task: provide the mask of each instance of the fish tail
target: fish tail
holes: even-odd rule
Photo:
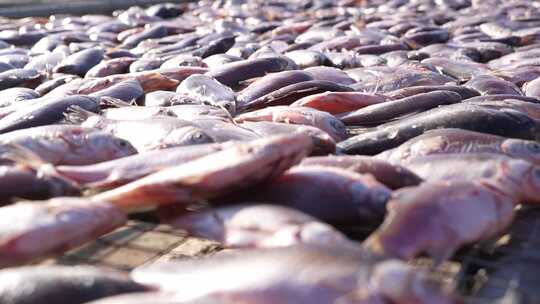
[[[90,117],[98,115],[94,113],[86,110],[78,106],[70,106],[64,114],[64,120],[67,122],[75,124],[80,124],[87,120]]]
[[[107,96],[102,96],[104,97],[100,97],[100,106],[114,107],[115,108],[130,107],[136,105],[135,99],[131,102],[126,102],[122,100],[115,98]]]

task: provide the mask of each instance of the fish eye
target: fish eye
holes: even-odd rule
[[[346,128],[344,126],[340,121],[336,120],[334,120],[330,122],[331,126],[336,129],[338,130],[342,130]]]
[[[205,137],[205,135],[201,132],[196,132],[191,135],[191,138],[197,141],[202,141]]]
[[[531,143],[529,146],[529,150],[530,150],[536,153],[539,152],[540,152],[540,144],[536,143]]]

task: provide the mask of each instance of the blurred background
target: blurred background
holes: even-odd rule
[[[72,1],[68,0],[0,0],[0,16],[9,17],[48,16],[58,14],[82,14],[97,13],[106,14],[118,9],[123,9],[136,5],[143,6],[152,4],[169,2],[174,3],[191,2],[188,0],[169,0],[167,1],[159,0],[76,0]]]

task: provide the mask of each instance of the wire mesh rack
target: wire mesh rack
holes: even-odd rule
[[[462,295],[466,304],[485,304],[489,303],[510,304],[525,304],[540,303],[540,207],[518,209],[515,221],[507,233],[499,238],[484,242],[460,251],[453,260],[437,265],[429,258],[420,258],[410,263],[428,272],[432,278]],[[110,267],[123,270],[130,270],[141,265],[161,260],[201,258],[222,251],[220,244],[209,240],[189,236],[185,231],[153,222],[137,219],[131,221],[126,225],[90,243],[69,252],[57,259],[44,262],[71,265],[87,264]],[[342,227],[343,231],[356,240],[362,240],[375,229],[377,225],[367,225],[360,227]]]

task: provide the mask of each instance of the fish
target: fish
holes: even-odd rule
[[[284,247],[299,244],[314,244],[338,246],[352,245],[350,240],[344,235],[331,226],[299,211],[283,206],[264,204],[243,203],[237,205],[227,206],[176,215],[167,214],[167,218],[162,220],[175,228],[184,229],[191,235],[217,241],[229,248],[267,248]]]
[[[93,67],[85,74],[84,78],[97,77],[103,77],[115,74],[123,74],[129,72],[130,65],[138,59],[130,57],[121,57],[102,61]]]
[[[294,71],[285,71],[267,74],[267,75],[260,78],[238,93],[237,98],[238,103],[242,106],[250,103],[254,100],[279,89],[289,85],[305,81],[313,80],[314,78],[308,73],[304,71],[292,70]]]
[[[215,299],[204,300],[182,301],[177,298],[175,293],[171,293],[156,291],[153,292],[138,292],[130,293],[123,295],[114,296],[102,298],[94,301],[85,303],[86,304],[145,304],[150,302],[154,304],[220,304],[233,303],[225,300],[223,301]]]
[[[372,176],[380,183],[393,190],[406,187],[415,186],[421,183],[424,180],[408,169],[402,166],[390,163],[384,160],[378,158],[366,156],[332,155],[327,156],[309,157],[302,160],[298,166],[302,167],[317,166],[324,166],[345,169],[356,173],[373,175]]]
[[[343,85],[350,85],[355,83],[356,81],[347,75],[347,73],[339,69],[333,67],[321,66],[317,66],[313,67],[310,67],[303,70],[308,73],[316,80],[322,80],[329,81]]]
[[[325,166],[303,166],[292,168],[271,182],[250,191],[243,192],[232,199],[242,201],[249,200],[255,202],[268,202],[282,205],[296,209],[325,222],[332,224],[346,224],[362,222],[376,222],[384,216],[386,201],[390,198],[391,190],[377,181],[370,174],[360,174],[344,169]],[[310,191],[306,191],[309,187]]]
[[[514,84],[510,82],[495,76],[485,75],[478,75],[480,76],[475,76],[465,83],[464,85],[475,89],[481,93],[481,95],[496,95],[500,94],[513,95],[522,95],[521,90]]]
[[[43,82],[35,88],[35,90],[40,96],[44,96],[56,89],[62,86],[67,84],[69,82],[76,79],[79,79],[80,83],[82,82],[78,76],[66,74],[62,74],[62,75],[49,80],[47,80]]]
[[[424,112],[424,111],[444,105],[459,103],[462,100],[459,94],[449,91],[433,91],[435,92],[422,93],[408,97],[383,102],[371,105],[340,115],[339,119],[347,125],[366,126],[380,125],[407,115]]]
[[[412,62],[394,67],[379,66],[371,67],[350,69],[346,71],[349,76],[358,82],[350,86],[357,91],[383,93],[393,91],[411,86],[432,85],[439,85],[456,84],[456,79],[430,70],[425,66],[413,66]]]
[[[325,65],[331,65],[331,62],[323,52],[314,50],[307,50],[302,49],[290,51],[284,54],[284,55],[293,60],[299,69],[304,69],[310,67]]]
[[[0,270],[0,277],[3,283],[0,287],[0,302],[7,304],[38,304],[45,298],[52,304],[68,303],[81,304],[97,299],[114,295],[148,291],[152,291],[151,287],[139,284],[130,279],[127,273],[102,267],[50,265],[46,266],[29,266]],[[25,288],[13,288],[16,287],[25,286]],[[32,289],[31,293],[25,292]]]
[[[52,256],[57,255],[93,240],[125,224],[127,220],[127,216],[123,211],[107,202],[98,202],[82,198],[59,197],[44,201],[25,201],[0,208],[0,214],[10,221],[5,221],[0,228],[2,239],[0,243],[0,268],[10,267],[37,261]]]
[[[223,53],[227,52],[235,43],[236,36],[224,36],[226,37],[221,37],[204,44],[201,43],[201,40],[197,41],[197,42],[203,44],[191,53],[194,57],[195,56],[202,58],[206,58],[212,55]]]
[[[57,123],[64,119],[64,115],[70,107],[76,106],[90,112],[98,112],[100,108],[100,100],[93,97],[82,95],[71,95],[73,96],[48,98],[42,99],[35,99],[32,104],[26,104],[25,107],[17,107],[16,110],[5,116],[0,119],[0,134],[23,129]]]
[[[535,131],[539,126],[535,120],[520,112],[514,111],[491,109],[477,105],[471,105],[464,103],[458,103],[437,108],[395,121],[384,124],[372,129],[368,129],[364,132],[339,143],[338,146],[344,153],[372,155],[397,147],[408,140],[429,130],[444,128],[457,128],[513,138],[532,140],[540,140]]]
[[[460,129],[439,129],[427,131],[423,134],[413,138],[393,149],[385,151],[375,157],[394,163],[402,163],[415,158],[432,155],[447,154],[491,153],[496,154],[506,155],[513,158],[523,159],[536,165],[540,165],[540,145],[538,142],[511,138]]]
[[[390,300],[395,303],[439,303],[443,304],[459,303],[458,298],[434,285],[430,285],[429,281],[423,272],[396,260],[381,260],[362,249],[337,246],[297,245],[283,248],[257,249],[246,251],[236,254],[217,256],[195,261],[182,261],[166,262],[137,268],[130,275],[138,283],[159,286],[162,291],[176,292],[179,300],[203,300],[209,297],[237,302],[278,303],[333,303],[341,300],[353,303],[371,302],[376,303]],[[199,278],[210,278],[214,279],[201,286]],[[249,271],[238,271],[238,269],[249,269]],[[180,293],[179,285],[183,287]]]
[[[280,57],[269,57],[267,58],[262,58],[245,60],[229,63],[213,69],[207,72],[206,75],[214,78],[218,81],[227,86],[233,88],[239,86],[240,82],[253,78],[263,76],[268,73],[277,72],[286,70],[289,64],[288,61]]]
[[[340,120],[326,112],[316,110],[311,108],[305,107],[274,106],[259,110],[242,114],[234,118],[234,120],[239,123],[249,122],[247,121],[256,122],[262,121],[277,122],[313,126],[318,128],[326,132],[337,142],[347,138],[345,126]]]
[[[449,58],[439,57],[434,58],[429,58],[422,60],[422,63],[429,64],[434,66],[442,73],[457,79],[460,81],[467,81],[476,76],[488,74],[490,69],[484,64],[468,60],[454,60]]]
[[[383,95],[379,95],[356,92],[326,92],[318,94],[310,95],[302,98],[296,101],[289,106],[294,107],[307,107],[322,111],[327,112],[333,115],[341,114],[354,111],[368,106],[385,102],[389,99]]]
[[[401,165],[407,168],[427,181],[453,180],[468,181],[472,181],[480,179],[485,179],[484,184],[489,184],[492,189],[497,189],[497,192],[502,193],[516,201],[533,204],[539,201],[537,195],[538,179],[540,176],[540,168],[537,166],[525,160],[512,158],[508,156],[488,153],[473,153],[469,154],[441,154],[415,158],[402,162]],[[474,167],[476,170],[463,170],[464,167]]]
[[[456,93],[460,95],[462,100],[466,100],[480,95],[480,92],[472,88],[463,86],[453,85],[437,85],[435,86],[413,86],[404,88],[386,93],[383,95],[390,98],[395,99],[399,99],[423,93],[426,93],[436,91],[451,91]]]
[[[439,263],[449,258],[460,248],[465,245],[499,235],[511,224],[514,218],[514,211],[515,201],[483,185],[481,180],[474,181],[441,181],[424,183],[419,186],[401,189],[395,192],[392,198],[388,203],[388,213],[382,225],[363,242],[363,247],[386,257],[408,260],[425,252]]]
[[[23,148],[37,155],[41,161],[54,165],[87,165],[124,157],[138,153],[128,141],[116,137],[109,133],[93,129],[72,125],[49,125],[24,129],[10,132],[0,135],[0,159],[4,155],[9,155],[13,153],[18,149]]]
[[[141,98],[144,94],[144,89],[136,79],[127,79],[102,90],[97,91],[87,95],[98,98],[107,97],[118,99],[127,102],[133,102]]]
[[[15,87],[24,87],[33,89],[37,87],[41,82],[44,78],[44,75],[34,69],[15,68],[0,73],[0,90],[3,90]]]
[[[540,80],[540,75],[539,77],[524,84],[522,89],[525,94],[525,96],[529,96],[533,97],[540,98],[540,84],[539,86]]]
[[[354,91],[352,88],[327,81],[315,80],[311,80],[307,81],[304,81],[285,86],[279,89],[255,99],[248,103],[239,104],[240,112],[246,112],[265,108],[266,107],[274,106],[289,105],[302,98],[310,95],[327,92],[327,91],[336,92],[350,92]]]
[[[168,77],[158,72],[152,71],[146,71],[133,74],[119,74],[88,80],[76,90],[77,94],[90,94],[110,87],[122,81],[133,79],[137,80],[143,89],[144,93],[147,93],[159,90],[167,90],[174,89],[179,85],[179,81]]]
[[[40,94],[33,90],[28,88],[18,87],[7,89],[1,91],[2,98],[0,102],[0,107],[4,107],[9,106],[16,103],[22,102],[40,97]]]
[[[93,189],[108,189],[120,186],[136,180],[143,177],[169,167],[180,165],[215,152],[221,151],[229,146],[229,143],[221,144],[210,143],[198,145],[174,147],[140,154],[133,155],[89,165],[59,165],[54,167],[54,172],[65,179],[73,181],[82,186]]]
[[[152,119],[130,120],[120,120],[108,119],[80,109],[72,108],[66,119],[73,122],[78,121],[82,121],[81,126],[89,128],[96,128],[128,141],[140,153],[146,152],[157,149],[162,149],[170,147],[214,142],[214,139],[204,131],[187,121],[168,116],[156,117]],[[146,134],[146,136],[141,136],[141,134]]]
[[[62,60],[59,64],[54,67],[53,72],[58,73],[74,74],[79,76],[84,77],[87,72],[93,67],[99,63],[104,57],[104,53],[103,49],[99,48],[92,48],[84,50],[75,53]]]
[[[308,135],[312,138],[313,146],[312,155],[324,155],[336,153],[336,143],[330,135],[324,131],[316,127],[301,125],[294,125],[285,123],[269,122],[264,121],[256,122],[250,122],[246,121],[239,125],[239,126],[250,130],[261,137],[273,136],[274,135],[281,134],[302,133]]]
[[[176,91],[179,95],[185,95],[194,99],[202,103],[219,106],[227,110],[231,115],[235,115],[236,111],[236,96],[232,89],[222,84],[215,79],[205,75],[191,75],[180,83]]]
[[[27,164],[28,160],[26,158],[24,162],[4,165],[0,165],[0,206],[11,204],[20,199],[37,200],[42,200],[60,196],[79,196],[81,193],[79,186],[71,181],[56,174],[35,169]]]
[[[109,201],[120,208],[129,210],[153,207],[157,205],[174,204],[181,204],[186,205],[217,197],[273,179],[281,174],[290,167],[296,164],[312,150],[312,142],[309,136],[302,134],[293,134],[260,139],[245,143],[238,143],[227,149],[199,158],[188,163],[170,167],[120,187],[94,195],[90,198],[95,201]]]
[[[169,31],[168,31],[167,27],[160,25],[155,25],[141,31],[128,36],[125,39],[121,40],[123,46],[128,48],[132,48],[136,46],[144,40],[151,38],[160,38],[168,35]]]

